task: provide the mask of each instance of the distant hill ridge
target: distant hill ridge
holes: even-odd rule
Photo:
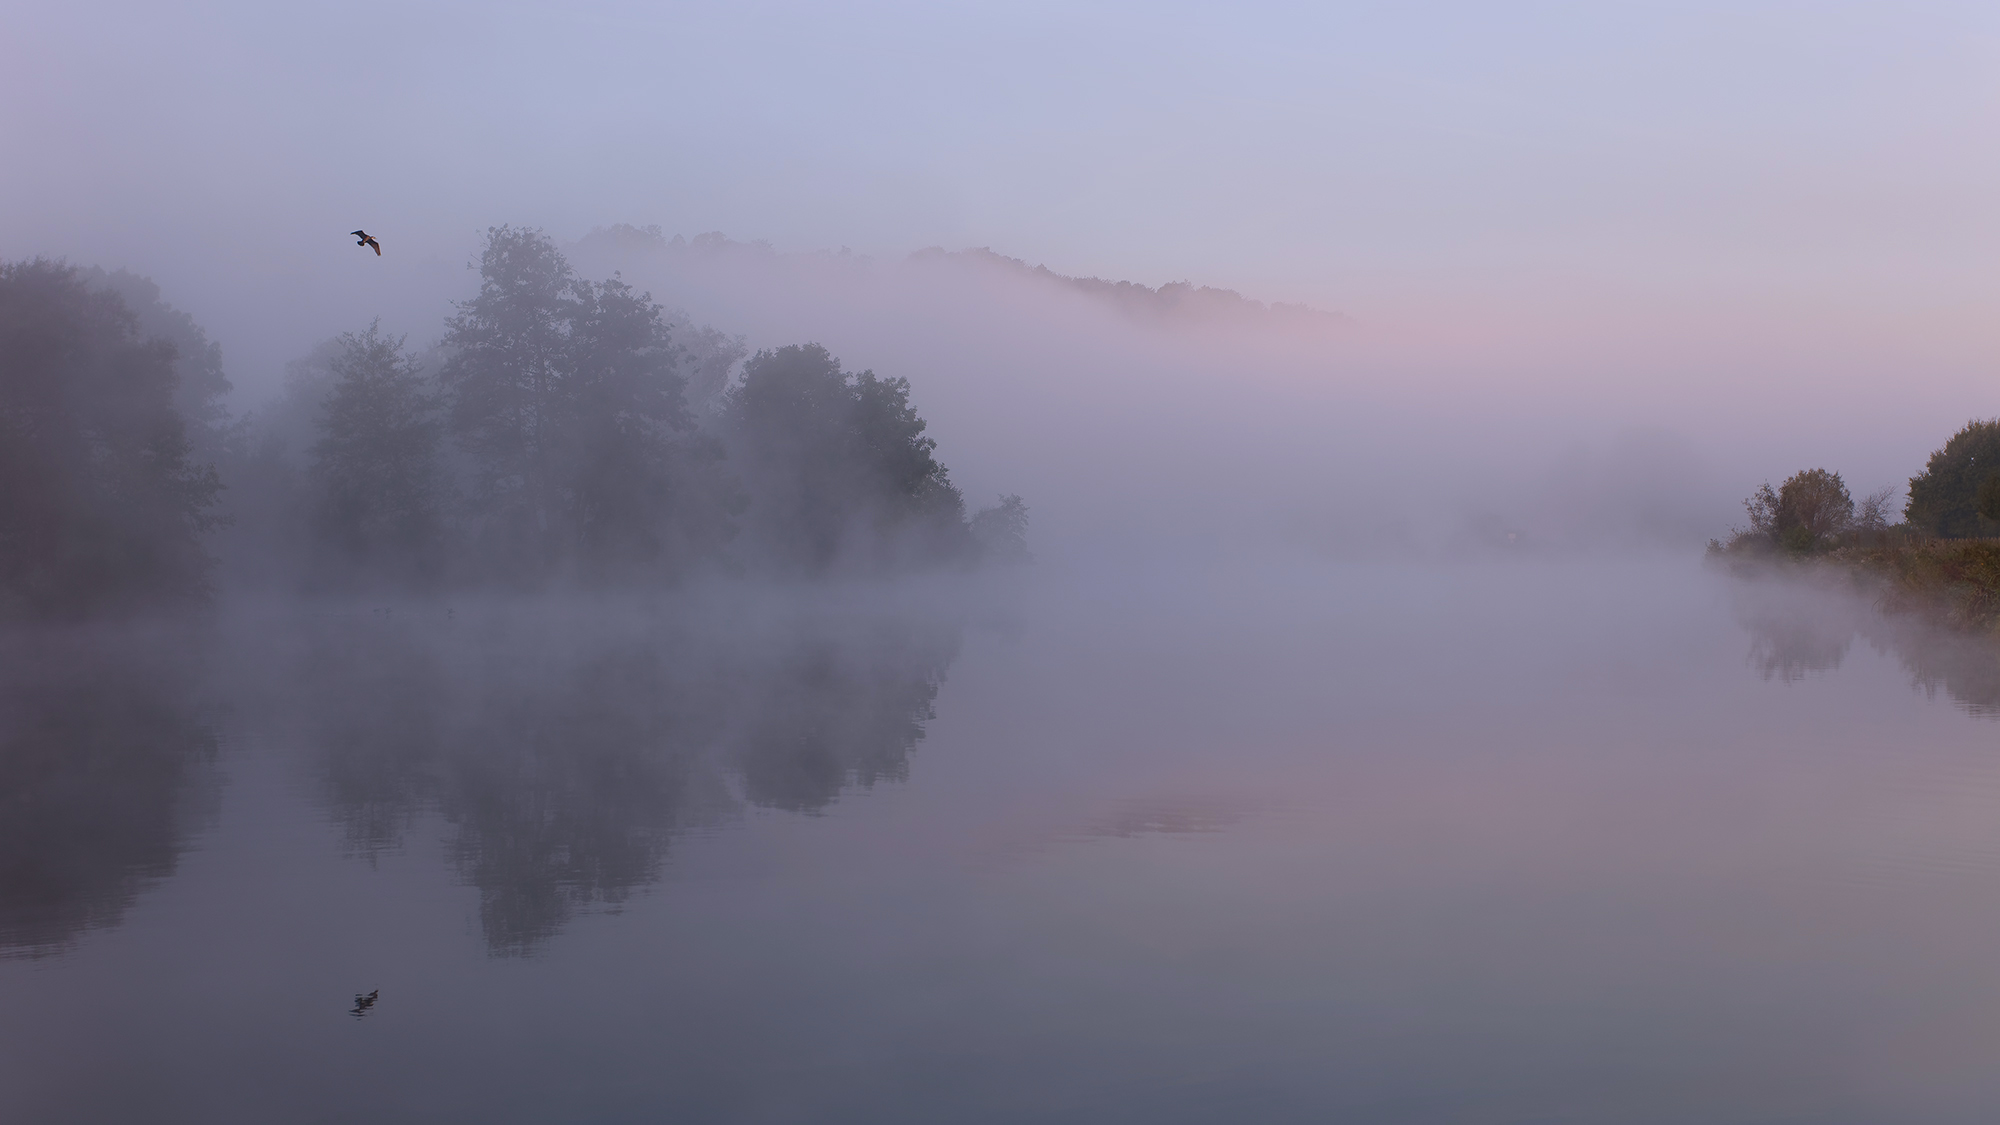
[[[1234,290],[1195,285],[1188,281],[1170,282],[1153,288],[1136,282],[1066,275],[983,247],[954,251],[932,246],[909,255],[912,262],[945,262],[986,268],[1079,292],[1130,314],[1174,320],[1264,319],[1301,325],[1332,326],[1348,323],[1349,317],[1303,304],[1257,301]],[[736,242],[719,232],[707,232],[688,239],[677,234],[668,238],[657,224],[644,227],[619,224],[595,229],[576,243],[585,252],[643,252],[708,256],[735,253],[780,257],[767,241]],[[801,256],[844,257],[848,251],[823,251]]]

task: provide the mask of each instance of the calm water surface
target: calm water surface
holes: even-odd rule
[[[1728,580],[1681,559],[1541,564],[1040,568],[1015,588],[934,586],[811,597],[708,594],[672,602],[240,609],[205,631],[35,638],[6,647],[0,722],[0,1120],[31,1122],[1984,1122],[2000,1118],[2000,656],[1829,593]]]

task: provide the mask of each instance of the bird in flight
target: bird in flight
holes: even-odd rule
[[[355,1007],[351,1009],[349,1014],[360,1019],[374,1004],[379,996],[379,988],[367,994],[357,994],[355,998]]]
[[[357,246],[363,246],[372,247],[377,255],[381,256],[381,248],[377,240],[361,229],[350,233],[357,237]]]

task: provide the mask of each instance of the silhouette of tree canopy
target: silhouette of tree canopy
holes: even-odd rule
[[[1905,513],[1910,525],[1943,538],[1963,538],[1995,534],[2000,524],[1982,517],[1978,509],[1979,489],[2000,474],[2000,419],[1970,422],[1931,455],[1923,472],[1911,479]]]
[[[434,416],[434,401],[421,372],[403,347],[403,338],[384,337],[375,323],[363,334],[344,334],[330,366],[335,381],[322,406],[318,441],[313,448],[314,523],[322,574],[336,581],[357,581],[371,575],[417,585],[435,583],[441,569],[444,534],[442,507],[446,488],[437,460],[441,428]]]
[[[980,546],[985,559],[1002,563],[1024,563],[1032,561],[1027,545],[1028,518],[1026,505],[1020,495],[1001,495],[997,506],[978,511],[969,522],[969,531]]]
[[[174,404],[176,351],[170,341],[141,339],[134,315],[114,293],[88,287],[73,268],[46,260],[0,265],[0,617],[78,616],[193,601],[207,596],[210,561],[201,542],[219,486],[214,469],[192,467],[186,428]]]
[[[513,578],[533,582],[546,577],[567,561],[594,575],[663,574],[719,548],[731,533],[730,515],[740,506],[717,467],[720,448],[695,431],[677,351],[660,307],[616,278],[596,284],[578,278],[550,240],[538,231],[492,228],[481,262],[482,291],[448,322],[444,345],[451,354],[440,375],[451,396],[451,422],[475,464],[486,557],[517,560]]]
[[[1739,546],[1754,541],[1800,553],[1826,547],[1849,530],[1881,531],[1881,509],[1887,502],[1887,492],[1875,494],[1865,501],[1863,515],[1857,520],[1855,505],[1839,473],[1823,469],[1807,469],[1788,477],[1775,491],[1768,482],[1743,502],[1752,527],[1732,541]]]
[[[134,315],[141,338],[168,341],[175,349],[174,369],[176,380],[173,403],[184,421],[194,460],[211,463],[227,457],[227,445],[238,435],[223,400],[233,388],[223,369],[221,349],[188,314],[163,301],[159,287],[152,279],[121,270],[107,272],[97,266],[80,272],[81,278],[90,288],[107,290],[119,296]]]
[[[687,381],[687,398],[692,408],[710,409],[717,407],[736,366],[749,352],[743,336],[733,336],[708,325],[696,326],[683,316],[675,316],[670,328],[682,355],[682,368]]]
[[[521,537],[543,537],[559,518],[555,510],[555,461],[559,453],[567,327],[572,317],[574,274],[552,243],[538,232],[501,227],[491,230],[481,263],[481,291],[447,322],[446,346],[454,351],[441,375],[452,396],[452,420],[460,440],[477,460],[481,498],[493,517]]]
[[[459,306],[424,361],[378,325],[325,342],[289,367],[285,394],[252,417],[229,418],[220,348],[146,278],[36,261],[0,269],[0,619],[92,616],[203,600],[212,586],[211,535],[231,588],[276,590],[443,589],[485,585],[540,591],[564,583],[656,588],[708,569],[812,578],[1025,560],[1026,507],[1014,496],[970,520],[902,379],[849,373],[818,344],[760,351],[730,384],[745,342],[667,311],[619,278],[583,280],[540,230],[490,228],[476,295]]]
[[[974,544],[965,526],[963,499],[934,455],[935,440],[922,436],[926,425],[908,402],[909,384],[904,378],[880,379],[871,372],[848,374],[824,347],[809,343],[760,352],[746,363],[741,383],[725,395],[724,424],[733,458],[751,497],[745,536],[754,555],[784,572],[818,576],[843,565],[868,569],[969,557]]]

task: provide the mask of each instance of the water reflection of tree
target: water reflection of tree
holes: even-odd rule
[[[879,780],[904,780],[908,756],[924,735],[924,722],[934,717],[932,704],[956,647],[956,634],[923,636],[906,628],[848,637],[806,638],[745,678],[748,690],[728,758],[741,776],[745,798],[758,805],[812,813],[827,807],[849,783],[870,786]]]
[[[1939,690],[1974,714],[2000,717],[2000,640],[1984,635],[1969,635],[1938,627],[1912,615],[1898,615],[1865,622],[1860,631],[1877,651],[1893,652],[1912,678],[1912,683],[1934,699]]]
[[[714,822],[726,807],[722,787],[699,754],[705,709],[700,699],[686,697],[654,650],[621,645],[560,668],[547,668],[528,685],[506,675],[469,688],[485,697],[446,760],[440,796],[443,812],[456,828],[451,851],[462,873],[480,891],[482,927],[494,952],[527,953],[556,932],[580,908],[621,903],[633,890],[655,881],[670,840],[680,831]]]
[[[173,873],[190,835],[214,811],[216,736],[202,706],[184,646],[129,637],[41,635],[0,640],[0,954],[38,956],[66,948],[88,929],[115,924],[145,887]]]
[[[847,787],[903,777],[957,643],[955,630],[898,621],[856,627],[807,624],[751,636],[688,628],[579,630],[550,634],[493,624],[441,626],[370,620],[325,633],[311,647],[311,695],[302,708],[331,802],[353,848],[367,855],[399,843],[419,815],[436,811],[449,824],[448,851],[460,874],[479,891],[482,928],[493,953],[530,954],[581,910],[611,908],[658,879],[671,841],[689,830],[720,823],[748,803],[798,811],[822,810]]]
[[[1864,639],[1875,651],[1896,657],[1911,678],[1912,684],[1934,698],[1939,691],[1974,714],[2000,716],[2000,639],[1950,629],[1917,613],[1884,613],[1851,590],[1818,588],[1803,584],[1755,583],[1738,588],[1735,608],[1737,621],[1751,636],[1749,661],[1765,678],[1796,682],[1810,672],[1827,672],[1839,668],[1856,637]]]
[[[1828,672],[1837,669],[1845,659],[1855,635],[1854,623],[1844,615],[1834,619],[1808,614],[1760,614],[1740,620],[1753,636],[1747,660],[1764,679],[1792,683],[1801,682],[1809,673]]]

